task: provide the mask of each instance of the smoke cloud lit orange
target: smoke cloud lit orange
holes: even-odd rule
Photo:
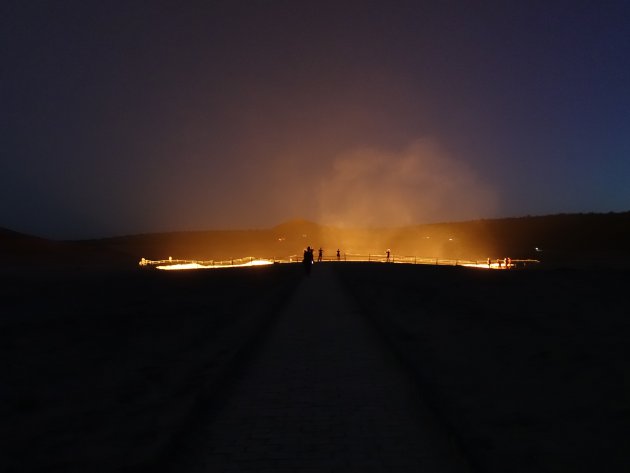
[[[320,222],[332,225],[350,227],[375,227],[396,226],[430,222],[470,219],[492,215],[497,207],[497,198],[490,186],[479,178],[471,167],[451,157],[431,140],[418,140],[400,152],[391,152],[375,149],[359,149],[340,156],[333,161],[331,174],[322,181],[319,191]]]

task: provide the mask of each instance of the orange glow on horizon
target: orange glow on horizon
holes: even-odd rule
[[[367,255],[344,253],[343,258],[331,257],[325,258],[319,263],[330,262],[364,262],[396,264],[416,264],[442,266],[458,266],[471,268],[491,270],[504,269],[515,269],[524,267],[531,264],[541,263],[537,260],[529,259],[510,260],[508,265],[505,260],[498,260],[490,262],[486,261],[476,261],[457,259],[423,258],[408,256],[371,254]],[[175,260],[171,258],[167,260],[153,261],[142,258],[139,263],[140,267],[151,266],[160,270],[170,270],[216,269],[242,267],[265,266],[280,263],[299,263],[303,259],[297,255],[281,259],[276,258],[272,259],[256,258],[252,257],[220,261],[207,261]]]
[[[162,265],[156,266],[156,269],[165,270],[181,270],[204,269],[216,269],[240,267],[265,266],[273,264],[273,261],[264,259],[255,259],[244,263],[236,264],[206,264],[208,265],[197,263],[182,263]]]

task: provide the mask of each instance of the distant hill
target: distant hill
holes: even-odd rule
[[[482,221],[482,225],[498,254],[531,256],[551,264],[573,266],[579,265],[614,266],[623,266],[630,267],[630,212],[600,214],[596,213],[580,214],[564,214],[534,217],[528,217]]]
[[[60,243],[45,239],[17,232],[4,228],[0,228],[0,259],[5,263],[22,260],[27,257],[33,258],[44,257],[57,251]]]
[[[0,228],[0,240],[1,248],[7,249],[8,248],[12,248],[16,249],[23,246],[27,246],[48,245],[49,240],[42,238],[21,233],[4,228]]]
[[[324,248],[324,254],[331,256],[339,248],[342,253],[367,254],[383,254],[388,248],[396,255],[409,255],[431,258],[447,258],[484,260],[489,257],[494,259],[508,256],[514,259],[527,258],[539,259],[546,265],[574,267],[586,266],[619,267],[630,267],[630,212],[614,213],[563,214],[418,225],[395,228],[349,229],[326,226],[304,220],[293,220],[268,229],[249,230],[176,232],[133,235],[102,239],[65,242],[52,241],[0,229],[0,254],[4,261],[11,260],[42,258],[53,261],[70,260],[80,263],[97,262],[134,266],[140,258],[155,259],[166,259],[170,256],[176,259],[221,260],[248,256],[284,258],[293,255],[299,256],[307,245]]]
[[[86,266],[112,266],[117,267],[133,263],[136,259],[127,254],[118,252],[107,245],[85,241],[56,241],[25,234],[6,229],[0,227],[0,267],[34,266],[43,267],[54,267],[65,266],[69,267]]]
[[[218,260],[250,256],[278,258],[301,254],[305,246],[322,247],[325,255],[332,255],[339,248],[342,253],[369,254],[383,254],[388,248],[395,254],[428,257],[484,260],[489,257],[534,258],[551,265],[581,266],[586,265],[609,266],[630,266],[630,212],[600,214],[566,214],[418,225],[396,228],[348,229],[320,225],[306,220],[293,220],[268,229],[257,230],[181,232],[127,236],[100,240],[92,242],[138,258],[161,259],[169,257],[189,259]]]

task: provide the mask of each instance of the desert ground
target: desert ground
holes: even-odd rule
[[[365,313],[388,341],[388,345],[410,372],[420,387],[421,396],[454,434],[476,471],[626,471],[630,466],[629,442],[630,410],[628,375],[630,321],[623,295],[630,281],[629,271],[536,270],[532,271],[478,271],[455,268],[434,268],[406,266],[390,271],[351,269],[340,273],[342,279]]]
[[[2,359],[0,414],[3,451],[0,470],[9,472],[204,471],[326,471],[621,472],[630,470],[629,321],[625,294],[630,282],[630,271],[551,269],[500,271],[374,263],[320,263],[308,277],[299,263],[265,267],[171,272],[134,268],[4,268],[0,273],[0,332]]]

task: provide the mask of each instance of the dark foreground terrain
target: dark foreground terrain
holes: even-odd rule
[[[426,401],[455,434],[477,471],[569,472],[630,471],[630,345],[630,314],[624,294],[630,286],[630,273],[626,271],[469,271],[456,268],[418,268],[406,266],[389,271],[351,269],[341,272],[342,279],[368,316],[387,338],[390,347],[413,375]]]
[[[371,471],[425,471],[548,472],[630,471],[629,319],[625,294],[630,282],[629,271],[534,270],[530,271],[485,271],[460,268],[325,262],[307,278],[299,265],[168,273],[149,270],[5,271],[0,274],[0,408],[2,452],[0,471]]]
[[[156,467],[170,452],[175,440],[185,435],[198,408],[209,396],[220,395],[222,386],[229,383],[244,355],[293,291],[301,274],[291,267],[273,267],[252,271],[237,269],[226,271],[179,272],[143,271],[139,270],[77,273],[62,271],[3,273],[0,283],[0,341],[2,361],[0,401],[2,448],[0,471],[49,471],[70,472],[137,470],[139,466]]]

